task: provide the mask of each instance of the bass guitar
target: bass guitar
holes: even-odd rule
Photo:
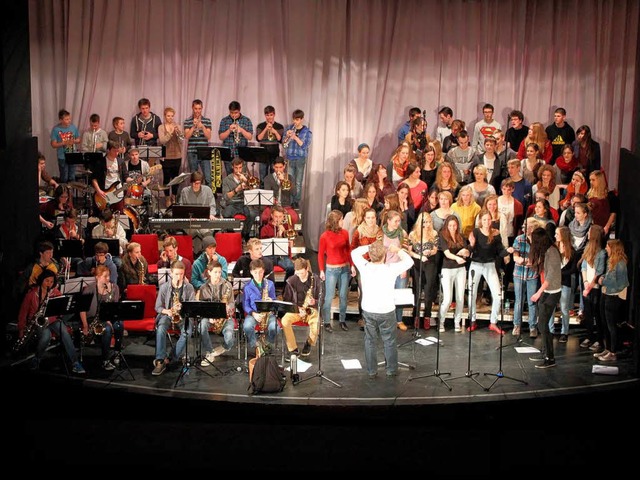
[[[120,181],[116,182],[110,186],[107,190],[104,191],[106,197],[103,197],[96,192],[94,194],[94,200],[97,207],[100,211],[102,211],[109,206],[120,202],[124,196],[123,192],[129,189],[132,185],[141,183],[142,182],[162,169],[162,164],[157,164],[151,167],[147,175],[138,177],[131,181],[120,186]]]

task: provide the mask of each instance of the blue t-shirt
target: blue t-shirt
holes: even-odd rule
[[[72,124],[67,127],[62,127],[61,125],[57,125],[52,129],[50,138],[52,142],[53,141],[60,142],[70,138],[79,138],[80,136],[78,129],[75,125]],[[72,153],[77,151],[76,144],[72,144],[74,145],[68,146],[57,147],[57,159],[65,159],[65,153]]]

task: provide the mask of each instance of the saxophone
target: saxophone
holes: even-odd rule
[[[138,267],[138,284],[143,285],[145,284],[145,266],[143,262],[142,258],[139,258],[137,263]]]
[[[310,305],[313,300],[314,282],[314,276],[312,272],[310,272],[311,279],[309,288],[306,293],[302,308],[306,312],[307,317],[315,315],[318,311]]]
[[[258,314],[258,322],[262,331],[266,331],[267,327],[268,312],[262,312]],[[263,278],[263,282],[262,295],[261,299],[263,302],[273,300],[269,297],[268,288],[268,283],[266,278]]]
[[[214,319],[212,318],[208,320],[211,326],[212,333],[217,334],[221,333],[227,318],[218,318]],[[228,303],[230,295],[229,292],[229,286],[226,284],[222,284],[222,293],[220,301],[226,305]],[[213,301],[213,295],[212,298]]]
[[[89,326],[89,331],[88,340],[95,336],[99,336],[103,334],[105,327],[100,318],[100,307],[102,302],[98,298],[98,302],[96,310],[96,314],[93,320]],[[114,292],[113,287],[109,293],[108,291],[107,297],[103,302],[112,302]],[[105,289],[107,288],[105,285]]]
[[[12,348],[14,353],[16,353],[29,343],[38,329],[43,330],[48,324],[48,317],[45,317],[46,306],[50,295],[50,289],[47,289],[45,296],[41,302],[37,311],[30,321],[28,323],[25,328],[23,336],[16,341]]]
[[[174,289],[172,304],[171,311],[171,324],[173,328],[178,329],[181,321],[180,310],[181,310],[180,293],[180,289]]]

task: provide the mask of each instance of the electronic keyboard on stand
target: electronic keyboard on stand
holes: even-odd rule
[[[240,232],[242,229],[243,222],[239,220],[231,218],[217,218],[212,220],[208,218],[151,218],[149,221],[149,228],[152,230],[176,230],[199,229],[205,229],[225,231],[236,231]]]

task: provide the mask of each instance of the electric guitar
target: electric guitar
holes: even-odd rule
[[[94,195],[94,200],[99,210],[102,211],[109,206],[120,202],[124,197],[123,192],[129,189],[132,185],[140,183],[153,175],[163,168],[160,163],[150,167],[148,174],[144,176],[141,175],[131,181],[119,186],[120,182],[118,181],[111,185],[108,189],[104,191],[106,197],[103,197],[96,192]]]

